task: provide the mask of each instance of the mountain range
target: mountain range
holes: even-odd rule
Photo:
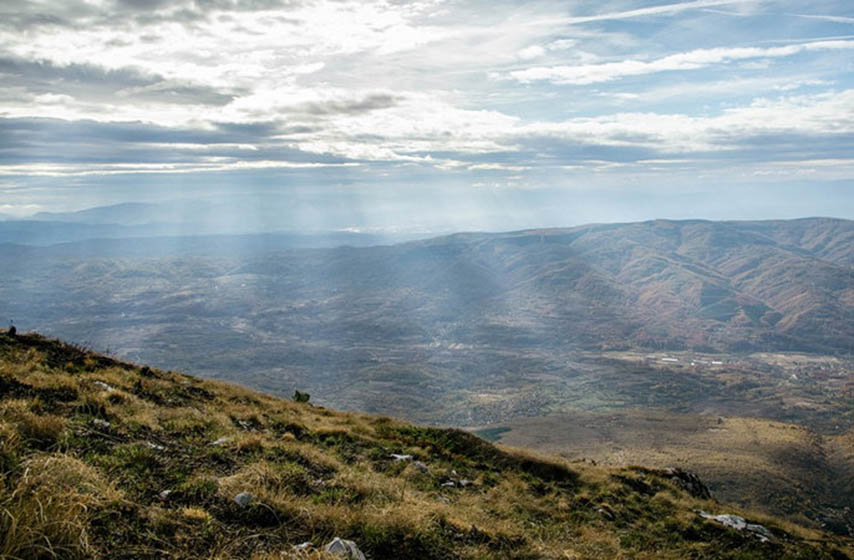
[[[393,245],[290,250],[284,237],[276,235],[95,240],[44,247],[4,245],[0,254],[5,274],[0,281],[0,310],[21,324],[162,366],[190,368],[206,375],[223,376],[242,370],[243,381],[283,393],[298,382],[335,396],[334,405],[349,406],[346,395],[362,381],[382,379],[393,391],[420,386],[425,405],[438,394],[481,380],[512,384],[532,372],[549,373],[573,370],[569,354],[576,351],[675,350],[733,354],[760,351],[799,351],[850,356],[854,344],[854,221],[818,218],[788,221],[754,222],[658,221],[504,233],[466,233]],[[173,352],[176,335],[185,341]]]

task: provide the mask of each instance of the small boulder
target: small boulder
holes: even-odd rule
[[[94,385],[100,389],[109,392],[115,390],[110,385],[104,382],[100,381],[94,381]]]
[[[731,514],[727,514],[713,515],[701,510],[697,512],[702,518],[711,520],[725,526],[738,531],[751,534],[762,542],[767,542],[775,540],[774,534],[767,528],[760,524],[750,523],[743,517]]]
[[[754,524],[748,523],[746,529],[747,531],[751,533],[762,542],[767,542],[775,540],[774,534],[766,527],[760,524]]]
[[[341,539],[336,537],[323,548],[325,552],[347,560],[366,560],[365,556],[353,541]]]
[[[596,510],[602,517],[609,521],[614,521],[615,517],[612,509],[607,505],[603,504]]]
[[[703,511],[698,512],[702,518],[711,520],[723,525],[742,532],[747,527],[747,523],[745,519],[737,515],[729,514],[713,515]]]
[[[429,471],[429,467],[424,463],[420,461],[414,461],[413,463],[413,467],[422,473],[428,473]]]
[[[251,493],[245,491],[235,495],[234,502],[241,507],[247,507],[253,499],[253,497]]]
[[[99,418],[95,418],[92,420],[92,424],[100,428],[108,428],[112,425],[111,424],[110,422]]]
[[[396,462],[407,462],[412,460],[414,456],[407,454],[390,454],[389,457],[393,459]]]
[[[216,440],[210,443],[209,445],[214,446],[220,446],[231,441],[231,438],[227,437],[221,437]]]
[[[307,541],[296,545],[291,546],[293,552],[299,555],[302,554],[307,554],[310,550],[312,546],[312,541]]]

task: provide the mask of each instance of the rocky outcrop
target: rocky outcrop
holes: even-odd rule
[[[695,473],[677,468],[668,468],[661,471],[663,475],[692,496],[699,499],[712,499],[712,495],[709,489]]]
[[[726,514],[714,515],[701,510],[697,512],[702,518],[711,520],[715,522],[735,530],[754,536],[762,542],[767,542],[775,540],[774,534],[767,528],[761,524],[749,523],[745,518],[731,514]]]

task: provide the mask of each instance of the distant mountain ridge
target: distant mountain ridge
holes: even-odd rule
[[[854,221],[818,218],[792,221],[757,222],[657,221],[490,234],[459,234],[395,246],[336,252],[308,257],[316,276],[335,276],[336,290],[347,290],[354,300],[368,291],[377,297],[409,290],[422,297],[411,303],[418,316],[458,314],[453,331],[464,343],[485,343],[498,323],[503,332],[533,341],[576,344],[609,348],[630,345],[652,348],[689,348],[739,351],[780,348],[851,353],[854,343]],[[240,271],[265,277],[294,280],[300,294],[299,275],[293,264],[296,255],[284,260],[262,258],[249,261]],[[384,304],[390,314],[400,315],[391,297]],[[323,288],[314,280],[305,295]]]
[[[586,298],[615,321],[632,329],[627,340],[647,347],[710,347],[732,351],[762,347],[835,348],[846,353],[854,350],[854,307],[854,221],[816,218],[801,220],[758,222],[656,221],[628,224],[592,225],[566,229],[535,230],[501,234],[461,234],[424,242],[424,248],[454,247],[467,253],[470,260],[500,273],[511,283],[506,293],[528,292],[528,302],[538,298],[582,307]]]
[[[238,242],[218,253],[206,253],[209,242],[183,252],[135,250],[125,241],[40,248],[0,247],[0,309],[19,325],[111,350],[122,357],[237,381],[283,395],[300,385],[338,407],[401,414],[424,421],[475,423],[509,413],[527,416],[576,396],[575,380],[592,365],[579,363],[578,352],[683,350],[730,354],[764,351],[792,351],[851,356],[854,352],[854,221],[814,218],[801,220],[759,222],[655,221],[501,233],[465,233],[387,246],[294,249],[261,242]],[[525,386],[526,398],[499,408],[470,404],[480,393]],[[572,388],[559,395],[539,391],[543,377]],[[733,388],[720,386],[721,395],[732,395]]]
[[[35,221],[45,221],[74,223],[140,225],[155,222],[169,222],[176,221],[177,216],[169,216],[167,212],[167,206],[159,204],[131,202],[112,205],[95,207],[77,211],[65,212],[38,212],[28,219]]]
[[[351,204],[271,195],[255,197],[234,197],[213,200],[199,199],[183,199],[152,203],[136,202],[102,206],[67,212],[40,212],[28,217],[15,220],[19,222],[73,225],[91,227],[113,227],[111,234],[100,237],[138,237],[146,235],[146,228],[150,228],[149,236],[180,235],[267,234],[273,232],[287,232],[303,234],[343,231],[373,233],[389,237],[405,234],[397,240],[424,237],[423,231],[443,232],[452,231],[447,228],[425,227],[409,227],[402,229],[385,219],[375,222],[378,213],[367,209],[357,216],[353,216]],[[85,238],[76,235],[57,239],[53,243],[72,242]],[[21,243],[29,244],[24,237]]]

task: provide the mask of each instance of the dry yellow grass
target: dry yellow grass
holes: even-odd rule
[[[96,471],[82,462],[67,455],[57,454],[38,454],[21,464],[22,473],[15,486],[0,495],[3,505],[0,515],[0,558],[81,558],[92,554],[87,534],[87,514],[94,506],[107,504],[120,498],[120,493],[106,483]]]
[[[515,421],[509,424],[513,430],[502,434],[501,441],[511,445],[537,449],[575,461],[584,459],[611,466],[644,465],[652,467],[681,467],[698,473],[720,499],[750,508],[783,515],[804,525],[815,526],[815,522],[805,516],[806,512],[815,511],[817,503],[810,502],[809,488],[834,490],[833,472],[854,472],[854,453],[844,454],[844,438],[823,438],[803,427],[765,419],[705,416],[645,411],[604,414],[581,413]]]
[[[3,536],[0,558],[199,558],[222,559],[323,558],[322,545],[334,536],[352,539],[374,560],[385,558],[454,559],[555,559],[702,558],[710,551],[720,558],[755,558],[771,551],[828,557],[831,546],[843,552],[848,544],[771,518],[760,519],[787,536],[772,548],[698,518],[694,508],[738,513],[742,510],[693,499],[662,474],[628,468],[570,464],[564,460],[505,447],[497,448],[463,432],[413,426],[387,418],[334,412],[255,393],[242,388],[112,362],[94,355],[78,356],[61,345],[35,337],[11,342],[0,337],[0,381],[15,395],[0,395],[0,452],[5,478],[0,495]],[[251,493],[250,503],[242,506],[234,502],[240,492]],[[395,461],[390,454],[412,454],[413,461]],[[305,552],[295,552],[293,545],[311,542]],[[427,473],[413,464],[415,459],[427,463]],[[820,539],[819,548],[803,539]]]

